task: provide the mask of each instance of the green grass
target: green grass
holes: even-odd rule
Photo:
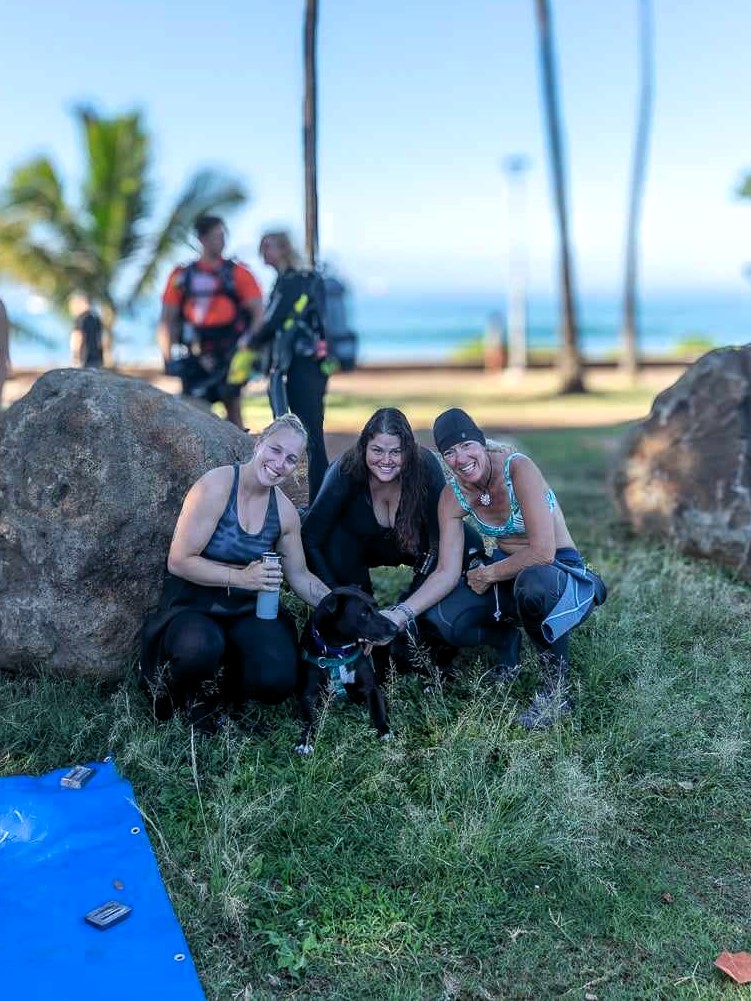
[[[326,399],[326,427],[329,432],[357,433],[378,406],[397,406],[402,409],[415,429],[430,429],[439,411],[452,406],[464,407],[484,427],[566,427],[609,424],[643,418],[648,414],[655,395],[655,385],[646,380],[632,386],[617,373],[598,372],[587,375],[589,389],[586,394],[560,396],[556,374],[552,370],[529,373],[520,385],[505,381],[504,375],[478,372],[432,373],[409,377],[397,372],[386,378],[373,378],[370,384],[356,381],[347,384],[347,375],[332,384]],[[243,402],[243,416],[247,427],[257,431],[271,421],[271,414],[264,390],[252,390]]]
[[[436,1000],[584,998],[587,992],[601,1000],[749,998],[748,988],[735,988],[711,966],[719,951],[748,949],[751,942],[751,788],[748,769],[751,693],[750,590],[709,566],[632,539],[612,515],[605,476],[619,429],[520,433],[519,443],[543,465],[562,502],[575,539],[611,584],[610,600],[575,633],[572,646],[577,707],[572,720],[548,733],[528,735],[513,724],[516,709],[533,689],[529,674],[507,691],[485,686],[486,651],[466,652],[462,679],[452,688],[427,697],[415,678],[397,678],[389,689],[395,741],[382,745],[369,734],[362,709],[336,704],[327,709],[314,757],[304,762],[290,752],[298,732],[293,707],[250,708],[244,721],[217,738],[195,742],[177,720],[157,727],[131,677],[114,691],[46,677],[0,682],[1,772],[36,772],[111,753],[135,788],[171,896],[210,999]],[[395,592],[394,574],[378,574],[382,595]]]

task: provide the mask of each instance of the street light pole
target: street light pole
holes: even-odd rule
[[[508,290],[507,323],[509,348],[508,369],[518,374],[523,373],[527,366],[527,275],[528,269],[526,239],[526,174],[530,166],[530,159],[524,155],[516,154],[503,158],[502,169],[508,179]]]

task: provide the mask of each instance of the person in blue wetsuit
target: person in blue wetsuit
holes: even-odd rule
[[[312,607],[330,590],[306,566],[297,511],[279,487],[294,471],[305,452],[307,436],[300,419],[289,413],[274,420],[259,436],[250,462],[219,467],[204,474],[186,495],[169,550],[166,579],[158,609],[147,617],[142,634],[141,681],[153,699],[155,716],[164,720],[176,709],[185,709],[189,722],[209,731],[213,728],[221,705],[241,708],[248,699],[276,704],[293,694],[297,685],[297,632],[291,616],[280,604],[278,618],[267,620],[256,617],[257,593],[278,589],[283,576],[294,593]],[[262,553],[273,550],[283,556],[283,569],[262,563]]]
[[[421,587],[387,614],[402,628],[406,628],[414,616],[424,614],[448,642],[458,646],[491,645],[498,653],[495,677],[509,681],[518,676],[522,633],[526,633],[539,655],[541,682],[530,706],[519,715],[519,722],[528,729],[549,726],[571,709],[568,681],[569,631],[588,616],[594,606],[605,600],[606,588],[597,574],[586,566],[569,532],[560,505],[532,459],[507,447],[489,445],[483,432],[466,412],[455,407],[442,413],[434,423],[434,440],[451,474],[439,502],[440,543],[437,567]],[[462,579],[462,525],[466,517],[496,548],[491,558],[478,560]]]

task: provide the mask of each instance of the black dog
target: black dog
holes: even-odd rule
[[[378,611],[375,599],[357,587],[338,587],[325,596],[315,609],[304,629],[301,642],[302,689],[300,703],[304,726],[299,743],[294,748],[302,756],[312,751],[312,741],[322,694],[329,683],[338,694],[345,694],[356,703],[367,703],[371,724],[382,738],[389,733],[385,696],[377,681],[371,656],[365,655],[359,641],[378,643],[393,640],[398,628]]]

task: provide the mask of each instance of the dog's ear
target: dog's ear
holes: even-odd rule
[[[339,606],[339,598],[338,589],[331,591],[322,598],[315,609],[316,614],[331,615],[336,614]]]

